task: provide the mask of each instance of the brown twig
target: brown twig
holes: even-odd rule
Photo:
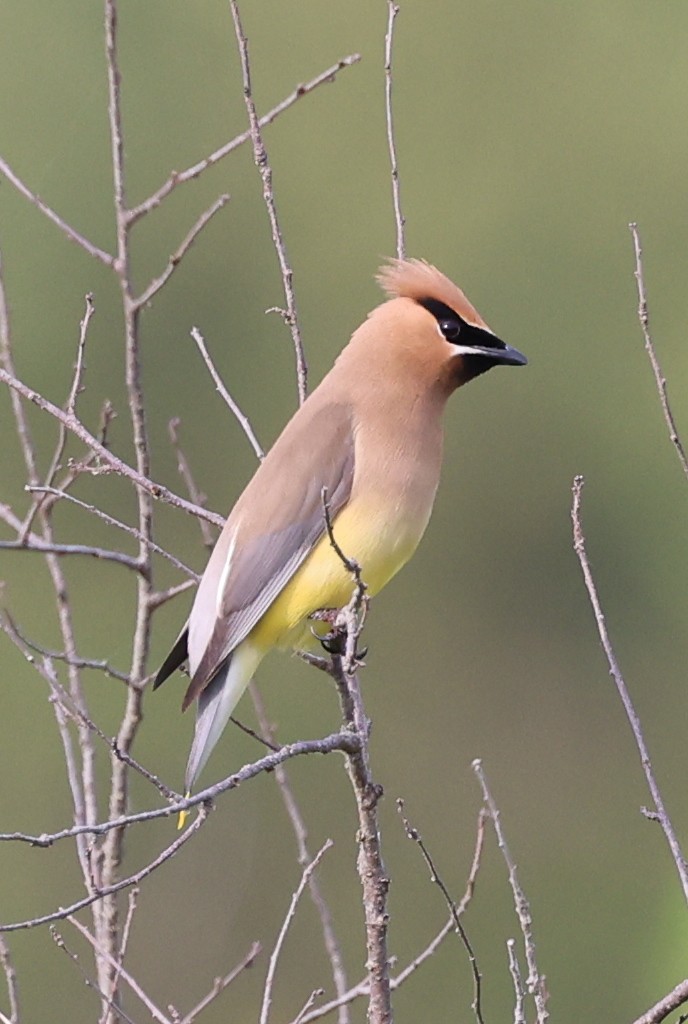
[[[396,230],[396,252],[399,259],[405,259],[405,219],[402,212],[400,196],[400,183],[393,123],[392,96],[393,79],[392,72],[392,52],[393,46],[394,24],[400,8],[393,0],[388,0],[388,20],[385,38],[384,70],[385,76],[385,103],[387,138],[391,170],[393,205]]]
[[[394,991],[404,983],[427,959],[433,955],[445,939],[454,929],[454,920],[452,915],[426,947],[403,969],[390,979],[390,990]],[[480,868],[484,843],[486,811],[482,807],[479,813],[474,853],[464,894],[456,909],[460,917],[467,908],[473,896],[478,873]],[[367,977],[341,996],[313,1010],[302,1018],[301,1024],[307,1024],[328,1015],[345,1004],[349,1004],[356,999],[368,995],[369,983]]]
[[[99,957],[104,957],[113,969],[117,978],[121,977],[128,985],[146,1009],[153,1020],[158,1021],[158,1024],[172,1024],[170,1019],[153,1001],[143,989],[139,982],[125,969],[118,958],[112,956],[108,950],[100,946],[94,935],[71,914],[66,918],[72,926],[81,934],[96,952]]]
[[[259,442],[248,418],[242,411],[225,386],[206,347],[204,339],[198,328],[192,327],[191,336],[196,344],[205,364],[211,375],[217,391],[220,395],[240,425],[258,459],[262,461],[265,455],[264,450]]]
[[[244,98],[248,116],[254,159],[262,180],[264,198],[270,222],[273,241],[277,255],[282,278],[286,308],[279,311],[290,330],[295,354],[299,404],[305,401],[308,388],[308,370],[299,328],[293,281],[293,272],[289,263],[277,213],[272,182],[272,172],[263,140],[252,92],[248,42],[243,30],[236,0],[229,0],[241,62]]]
[[[515,999],[513,1024],[526,1024],[525,1010],[524,1004],[526,992],[516,951],[516,944],[514,939],[508,939],[506,944],[509,969],[514,987]]]
[[[10,932],[24,930],[67,918],[80,910],[128,888],[137,885],[177,853],[184,844],[189,841],[207,819],[208,811],[205,807],[200,807],[198,815],[183,833],[159,855],[142,869],[126,878],[101,889],[73,903],[66,908],[62,907],[51,913],[23,921],[0,925],[0,932]],[[120,821],[111,823],[113,828],[121,828],[123,823]]]
[[[84,354],[88,328],[95,311],[93,297],[90,293],[85,296],[85,311],[80,323],[79,335],[76,358],[72,383],[66,404],[66,409],[69,414],[76,415],[76,399],[83,388],[82,383],[84,368]],[[45,479],[45,486],[52,485],[56,474],[61,464],[67,440],[67,431],[64,425],[60,424],[58,434],[58,442]],[[35,500],[22,526],[21,539],[30,531],[34,519],[39,509],[46,501],[44,494]]]
[[[98,805],[96,783],[95,749],[92,737],[85,727],[78,726],[80,765],[77,765],[77,756],[71,736],[59,703],[55,701],[54,708],[58,730],[63,748],[74,811],[74,819],[77,824],[85,824],[98,819]],[[76,643],[70,601],[70,593],[59,557],[55,553],[46,552],[45,559],[55,598],[57,619],[65,653],[70,663],[76,659]],[[16,390],[10,390],[10,399],[18,441],[30,486],[39,484],[37,455],[23,404]],[[8,305],[6,297],[2,263],[0,259],[0,379],[5,376],[12,380],[16,379]],[[94,871],[98,872],[99,864],[97,855],[94,862],[84,837],[80,836],[76,842],[77,857],[85,886],[89,892]],[[68,662],[67,669],[69,692],[75,706],[85,712],[86,707],[79,669]],[[50,508],[38,512],[41,533],[46,544],[53,545],[55,540]],[[51,663],[44,659],[44,675],[52,687],[56,677]],[[99,914],[98,908],[95,912],[96,919]]]
[[[451,896],[419,831],[412,826],[404,814],[404,802],[400,797],[397,801],[397,810],[401,816],[405,832],[408,838],[417,844],[430,873],[431,881],[438,886],[450,912],[455,931],[459,936],[467,954],[473,978],[474,990],[472,1009],[478,1024],[485,1024],[482,1012],[482,977],[479,969],[475,952],[460,918],[458,906]]]
[[[50,933],[55,944],[68,958],[73,965],[79,972],[86,988],[90,989],[100,997],[103,1007],[103,1011],[99,1020],[100,1024],[111,1011],[117,1014],[125,1024],[135,1024],[131,1017],[120,1007],[114,1001],[91,977],[81,964],[78,954],[69,949],[61,933],[51,924]]]
[[[688,458],[678,433],[675,421],[668,398],[667,383],[660,366],[649,328],[649,316],[643,269],[641,241],[636,223],[630,223],[629,227],[633,241],[635,260],[635,268],[634,275],[636,280],[638,296],[638,316],[644,339],[645,347],[652,367],[665,421],[669,432],[670,439],[675,448],[685,476],[688,478]]]
[[[572,488],[573,498],[571,514],[573,526],[573,545],[582,570],[586,588],[594,614],[598,632],[611,674],[633,734],[645,777],[654,805],[653,817],[660,823],[669,847],[680,881],[684,897],[688,903],[688,865],[683,855],[679,840],[665,806],[652,764],[639,719],[611,643],[586,551],[580,513],[584,478],[576,475]]]
[[[152,280],[140,295],[132,301],[132,308],[136,311],[149,305],[154,297],[165,285],[180,264],[184,257],[200,234],[218,212],[226,205],[230,198],[228,194],[223,194],[211,204],[209,208],[202,213],[169,259],[167,266],[159,276]]]
[[[209,1005],[245,970],[251,968],[262,951],[261,943],[254,942],[245,957],[225,976],[216,978],[210,991],[180,1020],[178,1024],[192,1024],[198,1015]]]
[[[320,919],[324,945],[330,963],[336,995],[339,999],[348,991],[348,983],[340,944],[335,933],[332,915],[328,904],[324,897],[316,874],[310,874],[308,881],[310,894]],[[296,839],[298,862],[301,867],[305,867],[312,859],[307,843],[308,835],[304,819],[289,780],[287,772],[283,764],[275,768],[275,778]],[[260,729],[266,738],[264,742],[271,746],[274,739],[274,730],[269,722],[261,693],[253,681],[250,685],[250,691]],[[347,1003],[342,1003],[338,1009],[338,1024],[350,1024],[350,1017]],[[308,1009],[302,1009],[302,1016]]]
[[[179,429],[181,425],[180,417],[173,417],[168,424],[168,432],[171,444],[177,460],[177,470],[186,487],[187,491],[192,502],[201,507],[206,507],[206,496],[196,484],[195,480],[188,461],[182,449],[179,434]],[[216,537],[207,521],[199,518],[198,522],[204,546],[210,551],[214,545]]]
[[[2,936],[0,936],[0,964],[5,975],[10,1013],[9,1017],[3,1014],[3,1024],[19,1024],[20,1018],[18,980],[8,945]]]
[[[11,390],[50,415],[58,422],[62,423],[90,449],[111,470],[129,480],[156,499],[161,500],[194,516],[203,518],[221,528],[225,521],[222,516],[197,506],[180,497],[162,485],[155,482],[118,458],[93,435],[85,427],[75,416],[69,414],[21,381],[14,373],[8,373],[4,367],[0,367],[0,383],[6,384]],[[33,479],[32,486],[39,486],[39,480]]]
[[[349,672],[343,657],[336,655],[332,657],[332,674],[339,691],[343,714],[347,727],[358,740],[358,748],[347,756],[347,768],[356,800],[358,816],[358,849],[357,868],[362,890],[366,934],[368,985],[368,1024],[389,1024],[393,1021],[387,943],[388,918],[387,903],[389,883],[382,856],[378,819],[378,804],[383,794],[382,788],[373,780],[369,764],[369,736],[370,724],[365,714],[357,672]]]
[[[474,759],[472,766],[481,787],[483,798],[493,824],[499,847],[507,867],[509,880],[514,900],[514,905],[524,943],[525,956],[528,967],[527,988],[534,1001],[537,1019],[537,1024],[546,1024],[549,1018],[547,1007],[547,993],[545,976],[540,973],[537,963],[530,906],[518,879],[516,865],[511,855],[501,824],[500,813],[489,788],[481,760]]]
[[[107,524],[125,532],[139,541],[144,541],[151,550],[167,560],[179,570],[197,582],[201,577],[179,559],[151,540],[143,537],[139,530],[126,524],[93,505],[79,499],[60,489],[41,485],[37,486],[26,486],[26,491],[33,493],[46,493],[56,499],[63,499],[98,517]]]
[[[197,163],[180,172],[173,171],[165,182],[143,202],[127,211],[130,225],[159,206],[164,199],[178,186],[196,179],[205,171],[247,142],[251,140],[251,133],[249,129],[234,138]],[[282,113],[323,84],[334,81],[340,71],[359,62],[361,58],[359,54],[351,54],[341,59],[307,82],[300,84],[284,99],[259,119],[259,127],[262,128],[270,124]]]
[[[670,1013],[688,1002],[688,979],[685,979],[676,986],[673,990],[660,1000],[652,1007],[633,1022],[633,1024],[659,1024],[666,1019]],[[685,1020],[685,1016],[680,1019]]]
[[[336,751],[346,754],[354,754],[361,748],[358,738],[349,731],[342,731],[316,740],[303,740],[288,744],[250,764],[217,783],[187,798],[177,800],[166,808],[156,808],[146,811],[123,815],[117,819],[94,824],[73,826],[50,834],[34,835],[22,832],[0,833],[0,842],[24,842],[36,847],[48,848],[58,841],[80,835],[104,835],[112,830],[165,817],[176,817],[180,812],[211,803],[224,793],[237,789],[242,784],[262,773],[271,772],[279,765],[295,757],[316,754],[326,755]],[[0,932],[8,930],[7,926],[0,925]]]
[[[311,876],[318,866],[326,852],[333,846],[332,840],[328,839],[321,848],[313,859],[304,869],[298,886],[293,894],[273,951],[269,959],[269,964],[264,989],[259,1024],[268,1024],[276,971],[279,959],[288,930],[295,916],[298,904]]]
[[[19,178],[6,161],[0,156],[0,171],[12,185],[66,235],[68,239],[78,245],[91,256],[97,259],[106,266],[112,267],[115,261],[114,257],[91,242],[65,221]]]

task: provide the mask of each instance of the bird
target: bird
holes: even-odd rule
[[[341,553],[358,563],[370,597],[378,593],[412,556],[428,524],[440,477],[443,442],[443,411],[451,393],[496,365],[525,365],[526,357],[497,337],[454,282],[421,258],[389,259],[376,276],[387,298],[359,325],[327,374],[290,419],[231,510],[202,576],[189,617],[154,681],[154,689],[187,662],[190,679],[181,710],[197,701],[195,732],[184,779],[187,797],[192,791],[234,709],[265,655],[273,648],[299,649],[308,641],[314,613],[345,607],[352,595],[352,576],[331,542],[327,519]],[[326,517],[322,496],[326,495],[329,511]]]

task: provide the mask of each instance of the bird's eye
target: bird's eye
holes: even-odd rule
[[[438,323],[441,334],[449,341],[454,341],[459,337],[461,330],[461,325],[459,321],[443,319],[438,322]]]

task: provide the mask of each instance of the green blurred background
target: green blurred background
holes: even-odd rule
[[[668,441],[638,325],[629,220],[641,225],[654,335],[686,437],[685,281],[688,276],[686,65],[688,6],[634,0],[497,3],[403,1],[395,38],[395,117],[409,253],[430,259],[459,282],[498,334],[530,356],[524,371],[495,370],[456,396],[448,412],[445,472],[430,530],[413,563],[373,606],[365,697],[372,720],[374,769],[387,794],[382,811],[385,855],[392,880],[390,949],[402,964],[420,950],[446,917],[442,900],[398,820],[393,799],[402,795],[452,892],[461,894],[471,855],[479,794],[469,763],[482,756],[532,908],[540,965],[548,979],[553,1020],[630,1021],[686,974],[688,929],[680,889],[661,832],[638,812],[648,799],[635,749],[602,655],[570,539],[570,482],[585,473],[584,517],[589,550],[608,621],[676,827],[686,838],[686,485]],[[243,7],[259,112],[347,53],[361,52],[362,62],[296,105],[265,133],[314,385],[378,298],[373,271],[395,249],[382,93],[385,3],[302,1]],[[200,212],[225,190],[233,196],[143,318],[143,364],[156,479],[181,492],[166,424],[179,415],[184,448],[213,509],[226,511],[253,470],[253,453],[216,394],[188,333],[200,327],[230,388],[268,445],[295,407],[296,392],[289,332],[266,308],[282,302],[280,278],[252,155],[246,147],[179,191],[135,230],[135,274],[139,288],[158,272]],[[158,1002],[186,1009],[259,938],[270,950],[299,875],[292,836],[272,777],[264,777],[223,800],[201,835],[143,887],[128,966]],[[0,152],[34,190],[98,245],[114,248],[101,5],[83,0],[5,0],[0,7]],[[120,19],[128,195],[131,203],[247,126],[229,7],[218,0],[121,0]],[[25,381],[61,404],[69,386],[84,293],[96,294],[81,412],[92,427],[105,397],[120,411],[111,436],[117,452],[132,458],[122,375],[122,335],[116,283],[3,181],[0,185],[0,232],[19,372]],[[49,831],[70,823],[70,803],[57,733],[43,682],[2,640],[2,830]],[[354,810],[340,758],[294,762],[289,771],[308,819],[314,849],[331,835],[336,844],[321,869],[354,982],[365,960],[353,838]],[[128,666],[135,582],[121,568],[74,560],[67,563],[82,654]],[[513,1002],[504,942],[517,931],[503,865],[491,841],[467,924],[483,975],[485,1020],[509,1020]],[[12,937],[26,1019],[96,1020],[98,1002],[43,929]],[[0,916],[5,922],[49,910],[82,892],[71,847],[48,850],[2,847]],[[258,678],[282,739],[319,736],[338,724],[336,698],[321,675],[284,656],[266,661]],[[397,1022],[471,1020],[471,981],[465,955],[453,939],[396,996]],[[148,701],[135,755],[174,786],[181,780],[193,723],[178,713],[183,681],[179,676]],[[273,1019],[289,1021],[314,987],[331,988],[313,907],[305,900],[286,946]],[[6,553],[1,559],[6,603],[26,633],[48,646],[60,643],[47,575],[37,555]],[[266,956],[204,1016],[203,1020],[256,1020]],[[184,513],[157,509],[157,539],[200,570],[205,558],[196,526]],[[27,506],[7,396],[0,406],[3,500]],[[134,523],[135,499],[126,482],[97,476],[82,481],[77,494]],[[121,684],[95,674],[86,680],[93,715],[107,733],[115,730],[125,701]],[[129,831],[124,870],[144,865],[171,837],[169,821]],[[57,520],[62,539],[113,545],[123,542],[89,516],[61,508]],[[209,783],[256,756],[255,744],[231,728],[204,776]],[[151,671],[165,653],[189,606],[186,596],[163,610],[155,621]],[[46,468],[56,435],[53,423],[30,411]],[[151,807],[155,795],[134,778],[132,809]],[[66,924],[61,930],[89,965],[89,956]],[[159,584],[180,579],[162,564]],[[135,1021],[145,1014],[127,997]]]

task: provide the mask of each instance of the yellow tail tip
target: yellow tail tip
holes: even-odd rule
[[[184,828],[186,821],[189,815],[189,810],[183,810],[179,813],[177,826],[177,830],[180,831]],[[190,791],[185,792],[185,799],[187,799],[191,796]]]

